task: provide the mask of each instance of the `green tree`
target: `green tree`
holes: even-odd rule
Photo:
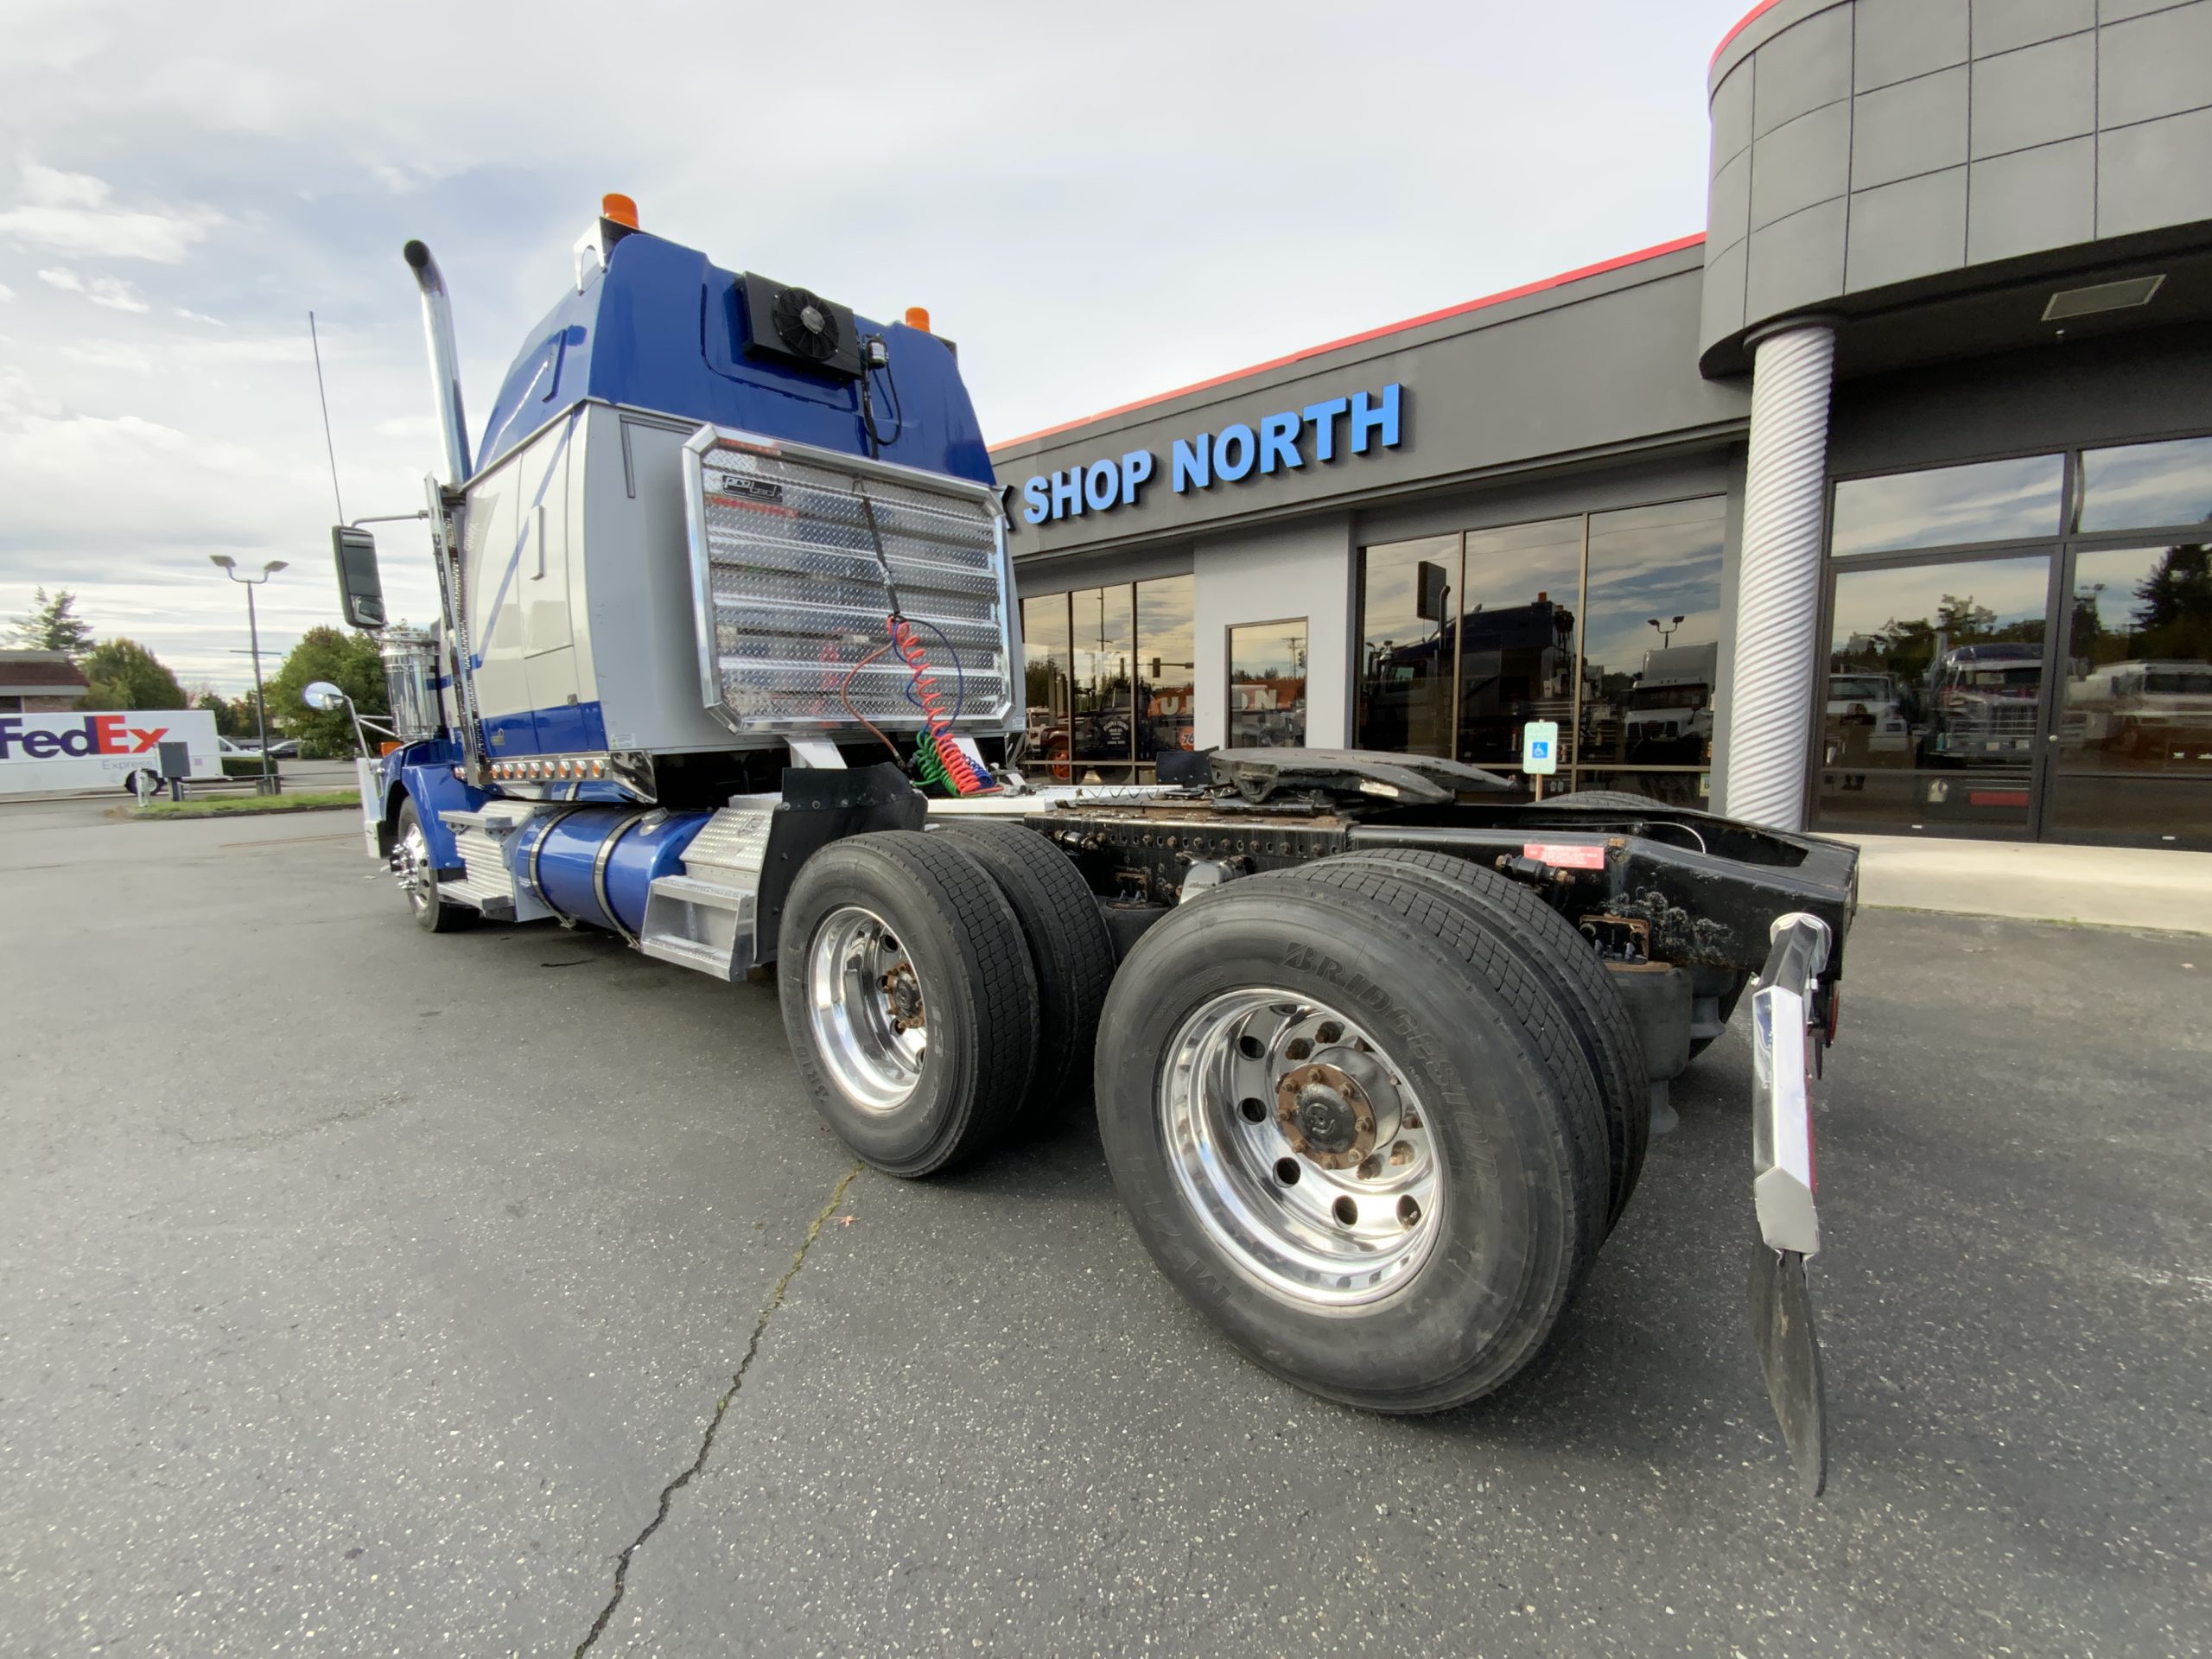
[[[256,727],[252,699],[250,694],[235,698],[226,698],[212,688],[201,687],[193,696],[191,706],[213,714],[217,731],[219,735],[234,739],[251,738],[255,735]]]
[[[120,638],[99,643],[85,655],[80,664],[89,685],[83,705],[89,709],[175,710],[188,707],[185,693],[175,676],[143,644]]]
[[[349,695],[360,715],[373,716],[385,715],[387,706],[381,658],[375,635],[365,632],[347,633],[332,626],[318,626],[304,634],[265,686],[271,724],[302,741],[303,751],[322,757],[349,757],[359,753],[352,719],[343,707],[325,712],[310,709],[302,696],[307,684],[320,680],[331,681]]]
[[[41,585],[35,591],[33,609],[14,620],[13,642],[21,649],[67,652],[73,659],[81,658],[92,645],[93,630],[90,625],[73,613],[77,597],[67,589],[60,589],[51,598]]]

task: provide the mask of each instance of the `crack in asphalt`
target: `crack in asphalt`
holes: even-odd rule
[[[416,1096],[404,1091],[384,1094],[367,1102],[304,1122],[226,1135],[202,1137],[173,1126],[162,1126],[164,1132],[175,1135],[192,1147],[199,1148],[245,1146],[257,1147],[270,1145],[360,1121],[395,1107],[410,1103]]]
[[[667,1519],[676,1494],[702,1470],[710,1454],[716,1434],[758,1351],[769,1321],[783,1303],[788,1287],[802,1268],[809,1252],[864,1166],[858,1161],[837,1180],[829,1198],[807,1230],[789,1266],[774,1285],[760,1313],[726,1391],[717,1401],[694,1460],[662,1490],[655,1516],[617,1557],[612,1595],[575,1651],[573,1659],[581,1659],[602,1635],[626,1594],[627,1573],[634,1552],[656,1533]]]

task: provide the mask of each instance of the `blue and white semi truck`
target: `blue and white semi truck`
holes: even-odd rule
[[[793,1058],[823,1118],[871,1166],[918,1178],[984,1153],[1021,1114],[1092,1099],[1114,1179],[1141,1240],[1173,1284],[1255,1363],[1323,1396],[1381,1411],[1435,1411],[1497,1389],[1539,1352],[1632,1192],[1669,1086],[1751,991],[1753,1324],[1770,1395],[1806,1491],[1821,1485],[1825,1435],[1803,1263],[1820,1247],[1811,1152],[1813,1081],[1833,1035],[1857,875],[1853,849],[1624,795],[1583,791],[1529,805],[1495,774],[1422,756],[1275,748],[1164,758],[1156,787],[1035,789],[1026,779],[1019,617],[1001,496],[953,348],[918,311],[891,325],[643,232],[626,198],[610,197],[581,239],[558,302],[526,340],[471,446],[446,289],[429,250],[412,242],[444,454],[426,501],[442,613],[435,630],[387,629],[372,537],[357,526],[333,533],[347,620],[382,630],[398,747],[360,766],[365,842],[429,933],[486,920],[601,928],[660,962],[734,981],[772,969]]]

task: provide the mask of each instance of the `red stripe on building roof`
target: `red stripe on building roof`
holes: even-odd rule
[[[1325,353],[1440,321],[1663,256],[1703,242],[1704,232],[1698,232],[1428,313],[1336,340],[1033,432],[992,446],[995,452],[1213,388]]]
[[[1730,29],[1715,48],[1708,62],[1708,72],[1728,46],[1743,30],[1775,4],[1777,0],[1759,0],[1758,3],[1755,5]]]

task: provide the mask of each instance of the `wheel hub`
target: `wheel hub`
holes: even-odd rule
[[[817,1051],[842,1095],[864,1111],[887,1112],[903,1108],[918,1086],[928,1046],[924,989],[911,957],[884,918],[861,906],[849,906],[832,911],[820,924],[804,957],[809,1017]]]
[[[1439,1148],[1412,1090],[1353,1021],[1338,1011],[1287,991],[1256,987],[1222,994],[1191,1014],[1168,1047],[1171,1060],[1160,1082],[1160,1103],[1171,1162],[1198,1224],[1242,1269],[1271,1289],[1302,1303],[1347,1306],[1395,1294],[1421,1269],[1436,1243],[1446,1177]]]
[[[1357,1084],[1339,1068],[1324,1064],[1306,1064],[1286,1072],[1277,1084],[1277,1113],[1280,1127],[1294,1152],[1329,1169],[1352,1167],[1374,1148],[1376,1125],[1373,1109]]]
[[[918,982],[909,963],[902,962],[881,976],[879,983],[885,995],[894,1028],[901,1033],[919,1028],[925,1022],[925,1011]]]

